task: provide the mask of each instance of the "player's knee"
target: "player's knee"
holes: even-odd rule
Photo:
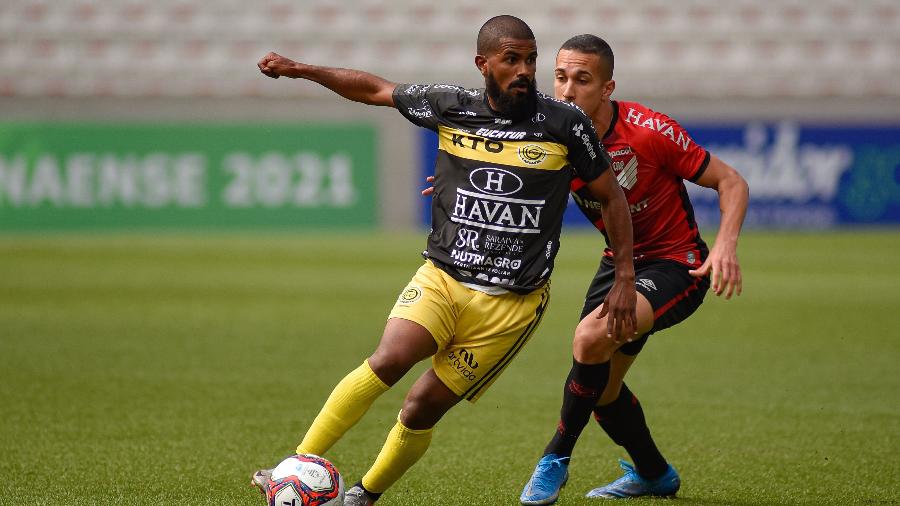
[[[401,422],[405,426],[410,429],[417,430],[422,430],[432,428],[441,418],[443,412],[435,406],[424,396],[410,394],[405,400],[399,417]]]
[[[577,326],[573,341],[573,355],[577,361],[584,363],[602,363],[608,361],[611,357],[615,350],[615,341],[605,336],[605,326],[599,325],[595,322],[589,322],[583,321]]]
[[[368,358],[369,366],[378,378],[386,384],[392,386],[403,377],[416,362],[406,359],[402,353],[394,353],[379,349]]]

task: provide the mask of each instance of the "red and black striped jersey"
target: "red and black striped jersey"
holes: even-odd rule
[[[630,207],[633,229],[635,260],[650,259],[671,259],[690,266],[699,266],[709,252],[700,234],[683,180],[695,181],[702,175],[709,163],[709,153],[695,142],[675,120],[638,103],[613,101],[613,116],[610,126],[601,141],[613,162],[612,166]],[[571,185],[571,193],[576,203],[588,219],[606,236],[599,203],[591,197],[582,180],[575,178]],[[612,257],[612,252],[608,247],[604,255]]]

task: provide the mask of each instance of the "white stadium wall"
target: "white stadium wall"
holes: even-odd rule
[[[768,2],[697,0],[674,2],[655,0],[580,2],[553,0],[538,3],[463,1],[439,3],[423,0],[345,2],[336,0],[239,2],[235,0],[188,1],[184,0],[8,0],[0,3],[0,120],[4,124],[192,124],[200,131],[209,126],[242,124],[277,130],[278,125],[370,124],[374,129],[378,201],[376,222],[389,229],[420,226],[420,133],[394,111],[349,103],[309,83],[264,78],[254,64],[269,49],[308,62],[363,69],[400,82],[450,82],[470,86],[481,85],[473,64],[475,33],[484,20],[501,12],[520,16],[534,28],[540,49],[538,87],[550,92],[553,56],[560,44],[572,34],[593,33],[604,37],[616,51],[617,98],[641,101],[690,125],[798,124],[810,126],[898,128],[900,120],[900,5],[895,0],[822,1],[775,0]],[[8,143],[0,146],[0,206],[9,206],[16,148]]]

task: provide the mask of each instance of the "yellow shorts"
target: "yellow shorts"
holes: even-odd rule
[[[389,317],[410,320],[423,326],[430,332],[438,346],[438,352],[433,356],[432,366],[437,376],[454,392],[471,402],[475,402],[497,378],[522,348],[537,328],[549,301],[550,283],[526,295],[511,293],[492,295],[468,288],[437,267],[430,261],[426,261],[400,295]]]

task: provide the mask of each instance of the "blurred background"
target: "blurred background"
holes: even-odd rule
[[[422,258],[429,202],[418,194],[432,168],[434,137],[392,110],[351,103],[312,83],[263,77],[255,64],[269,50],[309,63],[364,69],[396,82],[483,84],[474,64],[476,32],[488,17],[509,12],[531,24],[538,41],[539,89],[551,93],[555,50],[572,35],[591,32],[607,39],[616,54],[616,99],[639,101],[676,119],[704,146],[737,168],[750,183],[751,202],[740,247],[744,294],[729,301],[711,295],[692,319],[653,338],[628,382],[644,402],[656,438],[686,478],[681,500],[693,505],[898,503],[900,420],[900,268],[900,3],[896,0],[632,0],[624,1],[228,0],[0,0],[0,427],[0,504],[257,505],[261,499],[245,485],[252,470],[275,462],[292,449],[335,383],[372,351],[386,314]],[[574,209],[554,273],[554,301],[537,335],[477,407],[453,410],[425,458],[383,505],[510,504],[557,420],[560,382],[571,366],[570,340],[603,240]],[[329,455],[352,484],[371,463],[415,374],[408,374]],[[575,496],[614,477],[617,450],[596,428],[578,445],[582,463],[566,490],[565,504],[587,504]],[[705,240],[712,245],[719,210],[716,196],[688,184]]]
[[[540,49],[538,87],[552,94],[552,64],[557,47],[573,34],[594,33],[608,40],[616,55],[617,99],[641,101],[687,125],[696,140],[731,163],[750,181],[752,201],[747,227],[821,229],[846,226],[900,223],[900,5],[894,0],[666,1],[662,0],[505,2],[461,1],[212,0],[204,2],[181,0],[6,0],[0,4],[0,226],[2,230],[340,227],[409,230],[424,226],[425,209],[417,191],[430,168],[427,154],[433,139],[390,110],[352,104],[311,83],[262,77],[254,63],[269,50],[309,63],[364,69],[398,82],[446,82],[475,87],[483,84],[473,64],[476,31],[487,18],[500,13],[517,14],[534,28]],[[700,221],[714,222],[718,211],[714,196],[693,192]]]

